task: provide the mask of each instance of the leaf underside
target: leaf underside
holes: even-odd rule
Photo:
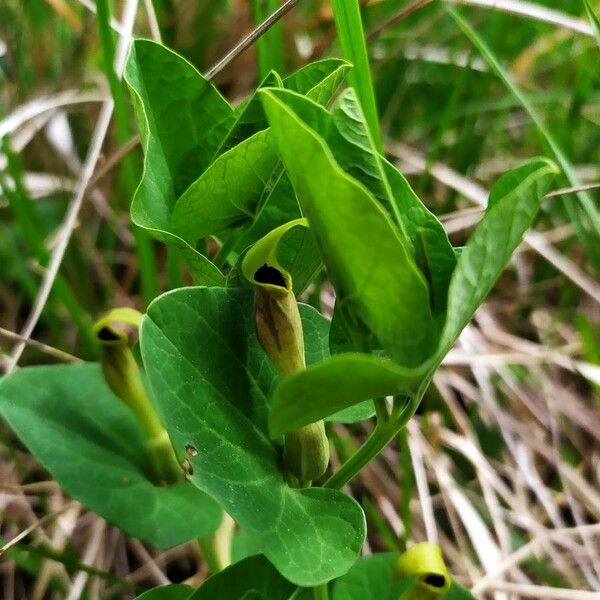
[[[145,444],[142,429],[131,412],[112,393],[104,382],[100,367],[95,364],[77,364],[26,368],[3,378],[0,387],[0,413],[42,466],[46,468],[69,494],[130,535],[142,539],[159,548],[169,548],[199,536],[209,534],[218,528],[223,513],[215,501],[186,481],[163,487],[155,486],[144,473]]]

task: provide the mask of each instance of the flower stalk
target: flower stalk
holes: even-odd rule
[[[130,348],[127,333],[113,327],[103,319],[95,327],[96,338],[101,345],[101,366],[106,382],[113,393],[132,411],[143,428],[146,436],[147,455],[151,477],[157,485],[166,485],[182,478],[183,472],[178,462],[167,432],[162,425],[144,387],[139,367]]]

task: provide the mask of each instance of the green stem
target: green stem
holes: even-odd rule
[[[230,255],[236,246],[241,237],[242,231],[238,230],[229,233],[229,237],[223,241],[212,262],[220,269],[221,269],[225,266]]]
[[[314,600],[329,600],[329,594],[328,585],[326,582],[325,584],[313,588],[313,594]]]
[[[390,420],[390,416],[388,408],[386,398],[377,398],[373,400],[373,401],[376,414],[378,422],[386,423]]]
[[[299,587],[289,596],[288,600],[298,600],[302,594],[304,592],[305,588]]]
[[[211,576],[223,570],[224,566],[216,550],[214,536],[206,536],[208,537],[198,538],[198,542],[202,556],[206,562]]]
[[[348,483],[372,460],[379,454],[406,425],[418,407],[421,398],[412,398],[407,406],[405,402],[401,411],[399,407],[398,398],[395,398],[395,408],[389,421],[384,423],[378,422],[375,429],[363,445],[327,480],[323,486],[327,488],[339,489]]]
[[[221,524],[214,534],[197,539],[203,556],[207,563],[211,575],[212,575],[228,567],[231,563],[231,554],[232,540],[236,525],[234,520],[225,512]]]
[[[129,406],[136,415],[146,432],[147,438],[146,443],[150,460],[158,482],[174,482],[181,478],[182,472],[167,432],[160,422],[139,378],[134,378],[129,399]]]
[[[378,424],[373,432],[362,446],[341,466],[339,470],[330,477],[325,483],[323,487],[337,489],[341,488],[354,478],[360,471],[386,447],[396,434],[397,428],[394,423],[387,423],[385,424]]]
[[[371,134],[378,151],[383,154],[383,145],[378,112],[376,99],[371,74],[366,42],[360,9],[359,0],[331,0],[339,42],[345,59],[351,62],[354,66],[349,75],[350,84],[354,87],[363,110]]]
[[[401,466],[401,478],[400,485],[401,489],[400,508],[399,512],[404,526],[404,530],[401,542],[403,553],[406,549],[406,544],[411,535],[412,527],[412,515],[410,509],[410,502],[414,489],[415,483],[410,454],[407,431],[404,427],[398,432],[399,454]]]

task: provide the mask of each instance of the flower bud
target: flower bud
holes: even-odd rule
[[[320,421],[285,434],[284,463],[288,471],[301,482],[318,480],[325,472],[329,463],[330,452],[328,440],[326,436],[323,421]]]
[[[306,368],[302,322],[289,273],[279,266],[277,259],[277,252],[280,241],[290,229],[298,226],[307,227],[309,223],[304,219],[297,219],[274,229],[255,244],[247,253],[242,263],[241,269],[244,277],[255,286],[255,311],[254,315],[257,338],[268,356],[282,376],[287,376]],[[326,471],[329,460],[329,445],[323,422],[319,421],[285,435],[283,458],[288,473],[294,476],[301,485],[321,477]]]
[[[157,485],[172,483],[182,478],[183,473],[179,465],[168,435],[161,423],[143,385],[140,370],[130,348],[127,334],[110,326],[105,318],[98,322],[95,328],[96,337],[101,347],[101,366],[106,382],[113,393],[132,411],[143,428],[146,435],[147,458],[151,477]]]
[[[255,302],[255,322],[257,336],[264,350],[282,375],[288,375],[305,368],[304,344],[302,324],[296,300],[292,291],[288,286],[284,274],[274,267],[265,264],[255,273],[255,281],[264,285],[256,287]]]
[[[438,545],[425,542],[414,546],[400,556],[394,567],[394,580],[398,581],[411,576],[417,576],[416,581],[408,595],[401,596],[409,600],[440,600],[448,591],[451,585],[451,580],[442,556],[441,550]]]
[[[284,377],[305,368],[304,342],[302,324],[297,302],[294,296],[288,274],[272,266],[265,264],[254,273],[254,280],[257,284],[255,296],[255,321],[257,337],[266,353]],[[326,436],[323,422],[320,421],[285,434],[283,459],[286,469],[302,483],[319,479],[325,472],[329,462],[329,444]]]

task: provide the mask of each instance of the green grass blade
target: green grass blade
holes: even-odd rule
[[[280,20],[258,39],[257,46],[257,58],[260,80],[264,79],[272,69],[283,76],[285,70],[284,51],[284,39],[283,24]],[[280,4],[279,0],[252,0],[252,5],[254,20],[257,26],[261,24],[264,20],[278,9]]]
[[[504,69],[487,44],[463,17],[453,8],[445,3],[446,10],[470,41],[479,51],[491,69],[500,79],[529,115],[538,130],[551,150],[565,175],[572,187],[581,187],[581,182],[569,160],[529,100],[516,84],[508,72]],[[585,192],[578,192],[577,196],[580,204],[588,219],[592,232],[585,225],[578,210],[567,198],[563,200],[566,211],[572,222],[594,268],[600,273],[600,252],[598,245],[600,238],[600,215],[590,195]]]
[[[110,10],[108,0],[96,0],[98,24],[102,50],[103,66],[109,85],[114,103],[114,112],[117,137],[119,144],[123,145],[134,135],[130,124],[123,85],[119,80],[113,66],[115,51],[113,34],[110,24]],[[159,286],[151,239],[145,231],[134,226],[133,231],[139,264],[141,284],[144,299],[147,304],[159,294]],[[132,197],[136,188],[137,179],[134,166],[133,157],[127,155],[122,162],[122,185],[128,197]]]
[[[594,29],[595,38],[598,45],[600,48],[600,18],[596,14],[589,0],[582,0],[590,21]]]
[[[2,144],[2,148],[8,158],[8,169],[12,177],[13,186],[9,185],[3,173],[0,173],[0,190],[8,200],[13,211],[15,218],[37,261],[42,265],[47,265],[49,255],[45,245],[41,220],[31,199],[23,183],[23,171],[17,156],[13,153],[6,137]],[[79,303],[73,291],[62,275],[58,274],[54,286],[55,297],[63,303],[69,313],[81,336],[82,345],[87,356],[95,356],[96,352],[95,340],[91,332],[88,316]]]
[[[365,115],[370,132],[379,152],[383,152],[383,145],[375,93],[373,85],[365,36],[358,0],[331,0],[337,32],[344,58],[354,65],[349,75],[349,82],[355,89]]]

